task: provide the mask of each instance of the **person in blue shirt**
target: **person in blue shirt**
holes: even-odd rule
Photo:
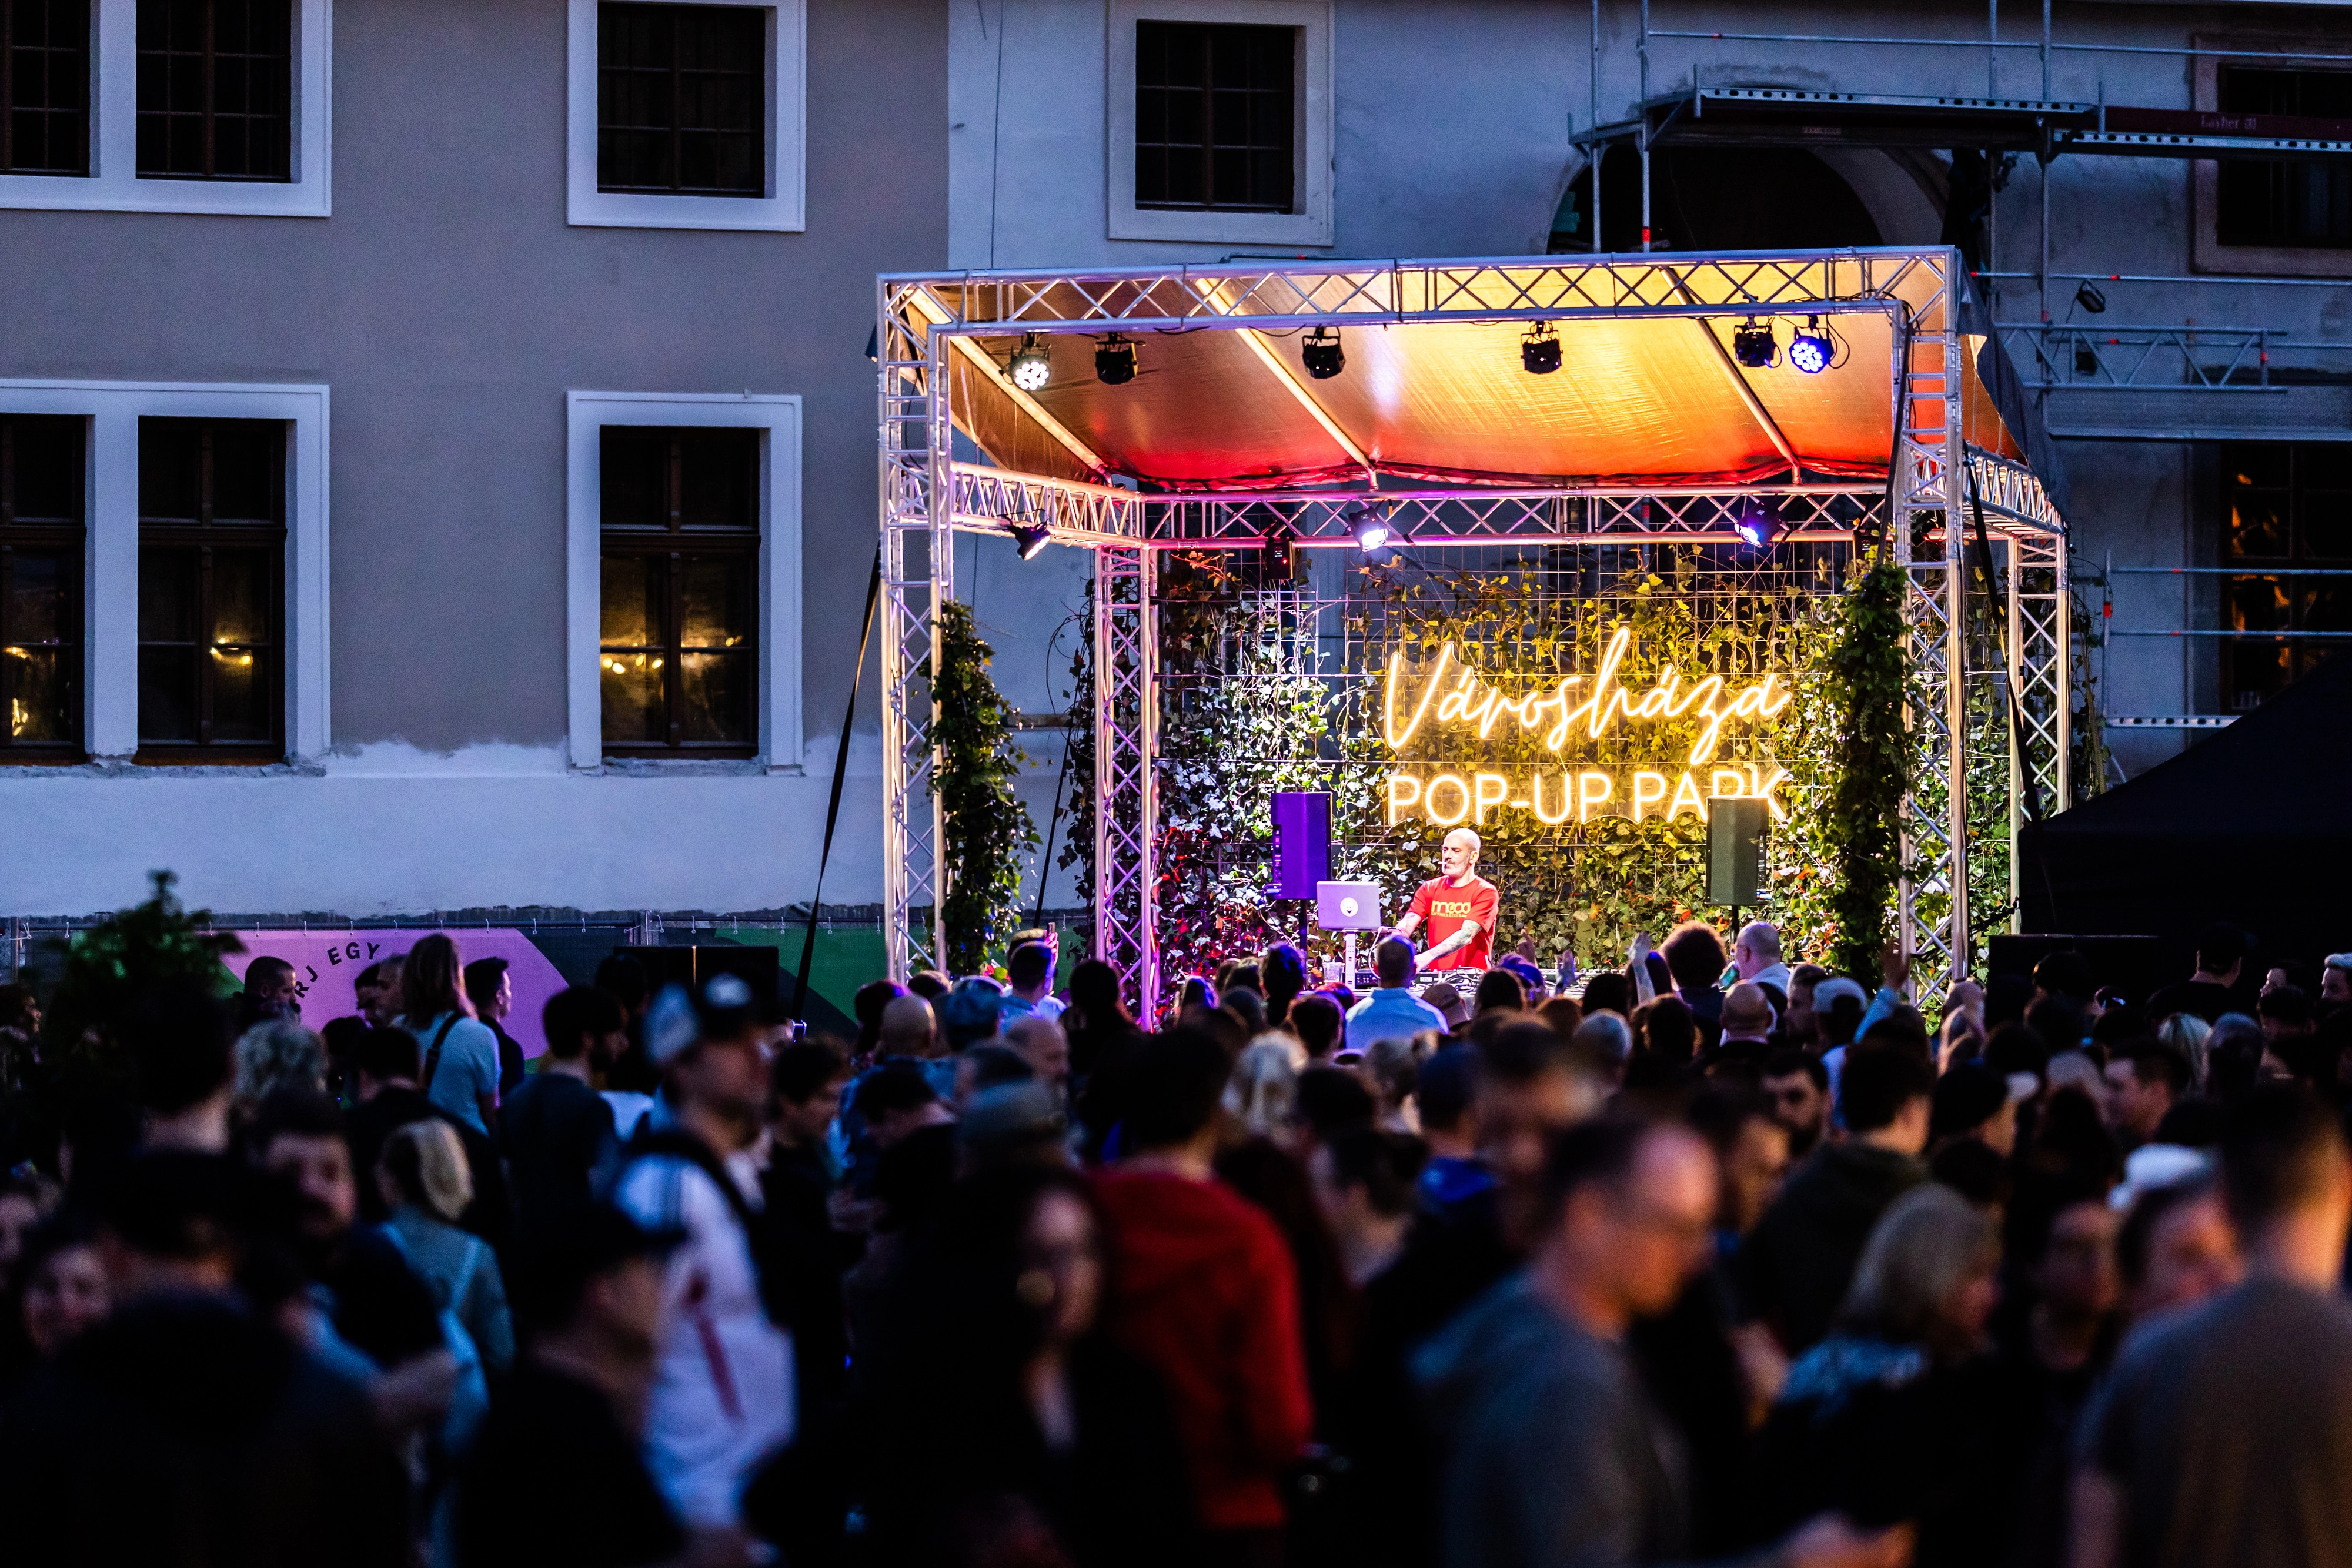
[[[1409,1039],[1429,1029],[1443,1034],[1449,1028],[1443,1015],[1413,995],[1409,987],[1414,976],[1414,951],[1409,941],[1398,936],[1384,937],[1374,949],[1374,967],[1381,984],[1370,996],[1355,1005],[1346,1016],[1346,1049],[1361,1052],[1381,1039]]]

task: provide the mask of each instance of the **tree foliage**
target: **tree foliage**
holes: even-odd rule
[[[1864,976],[1875,974],[1901,873],[1903,804],[1915,766],[1914,747],[1904,719],[1909,687],[1905,570],[1883,551],[1868,561],[1843,600],[1835,641],[1826,659],[1827,694],[1836,714],[1836,765],[1823,806],[1821,833],[1835,864],[1827,906],[1835,925],[1829,967],[1841,973]]]
[[[940,904],[942,957],[953,974],[979,973],[993,953],[1020,925],[1024,856],[1039,846],[1034,821],[1012,787],[1026,759],[1013,741],[1012,713],[988,673],[993,651],[978,634],[969,606],[950,600],[939,607],[940,653],[936,671],[928,660],[921,673],[929,682],[936,758],[930,789],[940,802],[943,821],[938,860],[946,892]]]
[[[168,870],[151,872],[154,893],[144,902],[104,918],[66,944],[62,974],[45,1015],[43,1035],[45,1065],[70,1076],[119,1084],[125,1073],[116,1047],[115,1030],[133,998],[155,985],[176,981],[226,991],[234,982],[222,963],[226,956],[242,951],[243,945],[234,934],[211,930],[210,911],[184,909],[173,891],[177,877]]]

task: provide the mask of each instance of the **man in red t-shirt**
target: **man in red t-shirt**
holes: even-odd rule
[[[1474,873],[1482,846],[1479,835],[1467,827],[1455,829],[1444,838],[1441,854],[1442,876],[1422,883],[1395,932],[1408,940],[1425,919],[1429,925],[1430,945],[1418,957],[1421,971],[1464,970],[1478,973],[1489,967],[1499,899],[1497,889]]]

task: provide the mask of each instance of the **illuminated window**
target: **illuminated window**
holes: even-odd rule
[[[1145,20],[1136,24],[1135,204],[1140,207],[1278,213],[1293,211],[1296,163],[1296,30],[1288,27]]]
[[[142,418],[139,423],[138,743],[142,761],[269,761],[282,756],[286,426],[268,420]]]
[[[751,757],[757,749],[761,455],[758,432],[750,428],[604,426],[599,449],[601,525],[599,675],[603,748],[608,755]]]
[[[2226,160],[2218,162],[2216,237],[2222,246],[2352,249],[2352,170],[2340,160],[2315,158],[2297,161]],[[2223,63],[2218,70],[2220,111],[2352,122],[2352,71],[2257,68]]]
[[[0,759],[30,762],[78,762],[82,756],[81,623],[85,509],[84,419],[12,415],[0,417]]]
[[[0,172],[79,175],[89,172],[89,90],[90,85],[89,0],[0,0]]]
[[[286,182],[290,179],[293,79],[291,0],[139,0],[137,24],[137,171],[141,178]]]
[[[762,196],[767,189],[765,148],[769,11],[763,7],[606,3],[599,6],[597,71],[598,121],[597,182],[600,191],[711,195]]]
[[[2231,573],[2223,579],[2222,627],[2231,630],[2287,632],[2352,631],[2352,579],[2299,574],[2296,569],[2341,571],[2352,568],[2352,447],[2332,443],[2229,443],[2221,447],[2223,497],[2221,564]],[[2334,639],[2290,637],[2223,639],[2221,676],[2222,703],[2233,712],[2252,708],[2326,659]]]

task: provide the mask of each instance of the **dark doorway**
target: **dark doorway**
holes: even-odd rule
[[[1871,214],[1845,181],[1813,154],[1801,148],[1664,148],[1654,151],[1652,174],[1653,250],[1813,249],[1881,245],[1883,239]],[[1641,249],[1640,158],[1630,146],[1611,149],[1601,167],[1601,246],[1611,253]],[[1549,247],[1553,253],[1591,252],[1593,246],[1592,169],[1589,167],[1572,183],[1555,215]]]

